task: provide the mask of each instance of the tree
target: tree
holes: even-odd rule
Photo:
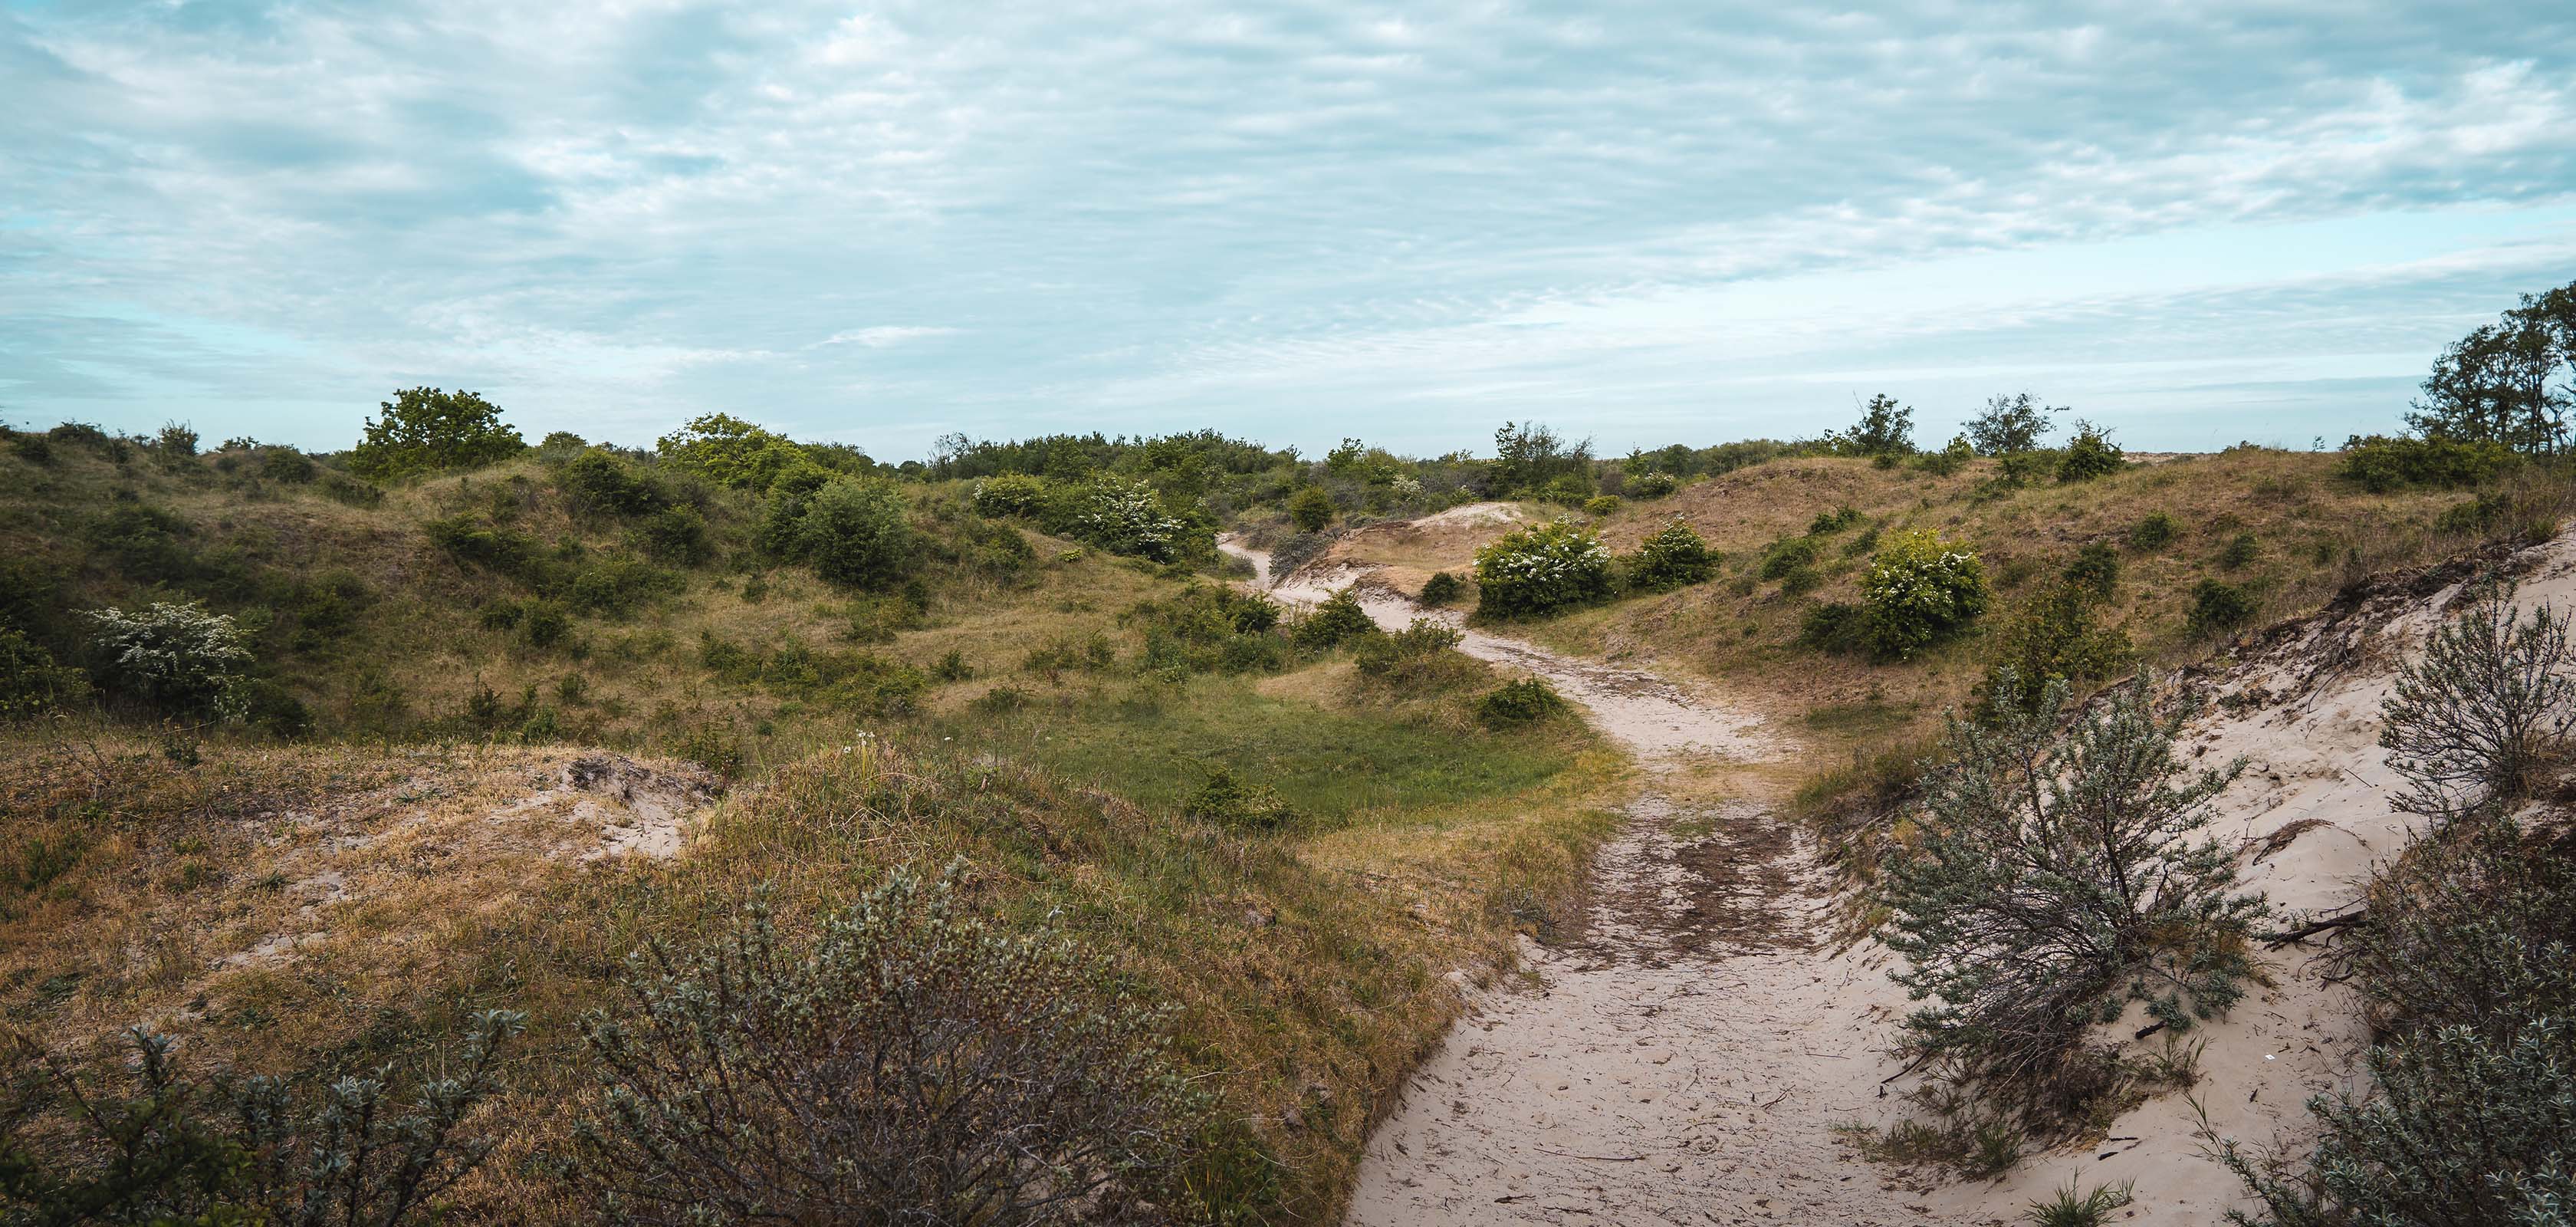
[[[398,391],[395,401],[380,403],[380,414],[365,425],[362,440],[349,452],[349,467],[362,477],[381,480],[487,464],[514,456],[527,447],[517,430],[502,422],[499,408],[475,393],[461,391],[451,393],[429,386]]]
[[[1966,434],[1978,455],[1995,456],[2035,450],[2051,427],[2047,415],[2066,412],[2068,407],[2044,405],[2027,391],[2011,396],[1997,395],[1988,399],[1985,409],[1967,423]]]
[[[909,569],[919,545],[903,497],[887,480],[862,478],[837,478],[815,491],[794,524],[794,549],[826,580],[852,586],[877,589],[894,583]]]
[[[1557,478],[1571,476],[1590,465],[1591,439],[1567,445],[1549,427],[1534,423],[1523,426],[1507,421],[1496,433],[1495,493],[1499,495],[1540,488]]]
[[[1300,489],[1289,501],[1288,510],[1292,522],[1300,532],[1316,532],[1330,523],[1336,513],[1336,509],[1331,498],[1321,487],[1309,485]]]
[[[2215,818],[2210,802],[2246,768],[2243,759],[2192,774],[2173,756],[2172,742],[2185,711],[2159,720],[2151,710],[2148,679],[2142,675],[2060,728],[2071,698],[2066,682],[2051,681],[2035,706],[2017,702],[2018,679],[2002,679],[1991,726],[1950,717],[1945,746],[1951,761],[1923,778],[1926,810],[1917,840],[1890,861],[1882,899],[1893,915],[1881,935],[1909,964],[1893,975],[1923,1006],[1903,1022],[1908,1047],[1952,1062],[1964,1077],[2022,1085],[2057,1073],[2091,1026],[2115,1020],[2130,1000],[2179,1031],[2232,1005],[2251,970],[2244,938],[2268,907],[2259,895],[2238,894],[2234,851],[2204,833]]]
[[[657,449],[665,460],[716,485],[765,492],[781,474],[808,457],[807,450],[781,435],[724,413],[702,415],[657,441]]]
[[[1864,407],[1860,420],[1847,430],[1826,432],[1823,442],[1836,455],[1876,457],[1910,455],[1916,450],[1911,439],[1912,409],[1883,394],[1873,396]]]
[[[2506,311],[2496,323],[2477,327],[2437,358],[2407,421],[2423,437],[2467,442],[2492,441],[2528,455],[2559,451],[2567,439],[2566,413],[2576,402],[2576,282],[2538,295],[2524,295],[2519,307]]]

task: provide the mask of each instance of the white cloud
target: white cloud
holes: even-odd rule
[[[818,344],[824,346],[844,344],[855,344],[869,348],[888,348],[922,340],[958,334],[963,330],[949,327],[929,326],[876,326],[836,333]]]

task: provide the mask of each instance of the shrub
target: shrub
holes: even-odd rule
[[[2061,1073],[2091,1025],[2113,1021],[2132,1000],[2177,1032],[2230,1006],[2252,970],[2246,934],[2267,907],[2259,895],[2238,895],[2234,851],[2204,834],[2214,818],[2210,802],[2244,770],[2244,760],[2190,775],[2171,750],[2183,713],[2159,721],[2150,710],[2148,680],[2144,676],[2076,715],[2061,735],[2070,689],[2053,681],[2032,708],[1999,696],[1991,727],[1951,717],[1944,740],[1951,762],[1923,777],[1927,811],[1917,842],[1887,863],[1883,900],[1892,913],[1882,936],[1909,964],[1894,976],[1916,1001],[1932,999],[1903,1022],[1906,1046],[1928,1057],[1946,1059],[1961,1077],[2028,1090]],[[2018,692],[2017,680],[2007,677],[1998,691]]]
[[[1860,523],[1866,518],[1854,508],[1845,505],[1826,511],[1820,512],[1812,519],[1806,533],[1810,536],[1823,536],[1835,534]]]
[[[1974,458],[1975,450],[1965,436],[1956,436],[1939,451],[1928,451],[1917,455],[1913,460],[1916,467],[1935,476],[1946,477],[1957,473]]]
[[[1298,531],[1309,533],[1321,530],[1331,522],[1337,512],[1331,498],[1320,486],[1301,487],[1289,501],[1288,510],[1289,518]]]
[[[1631,585],[1655,591],[1664,591],[1704,582],[1711,577],[1718,559],[1699,535],[1687,525],[1677,520],[1640,543],[1637,551],[1628,561],[1627,572]]]
[[[474,393],[421,387],[398,391],[395,401],[380,403],[380,414],[365,424],[361,441],[347,454],[349,469],[364,479],[383,480],[487,464],[516,455],[526,447],[520,434],[501,420],[499,408]]]
[[[1866,612],[1860,605],[1842,602],[1827,602],[1812,606],[1803,613],[1798,641],[1803,646],[1827,652],[1857,654],[1866,648]]]
[[[2011,396],[1999,395],[1990,397],[1984,409],[1970,419],[1962,439],[1971,442],[1976,452],[1991,456],[2028,452],[2039,448],[2051,425],[2047,415],[2065,412],[2067,407],[2046,405],[2027,391]]]
[[[988,516],[1035,516],[1042,513],[1050,493],[1047,482],[1040,477],[1022,474],[1001,474],[978,482],[973,498],[975,511]]]
[[[2078,590],[2097,600],[2107,600],[2115,593],[2121,569],[2117,551],[2108,542],[2094,542],[2081,547],[2076,557],[2063,572],[2063,578]]]
[[[1610,553],[1591,529],[1561,519],[1511,532],[1478,550],[1475,559],[1479,614],[1504,618],[1533,616],[1611,596]]]
[[[2240,569],[2254,561],[2260,555],[2260,548],[2256,538],[2251,534],[2240,533],[2232,539],[2221,552],[2217,562],[2224,569],[2232,570]]]
[[[1863,603],[1866,613],[1865,636],[1872,653],[1884,659],[1903,659],[1964,629],[1986,606],[1988,595],[1982,566],[1975,555],[1952,547],[1931,530],[1905,530],[1882,543],[1863,585]]]
[[[1884,395],[1874,395],[1863,408],[1861,419],[1848,429],[1826,432],[1820,443],[1832,454],[1844,456],[1903,456],[1915,452],[1911,436],[1913,410]]]
[[[2517,461],[2512,449],[2500,442],[2371,435],[2349,437],[2336,473],[2377,494],[2412,486],[2447,488],[2479,485],[2499,475]]]
[[[657,450],[663,461],[715,485],[764,493],[789,469],[808,459],[807,450],[785,437],[730,415],[718,413],[699,416],[657,441]]]
[[[2158,511],[2143,517],[2130,531],[2128,537],[2129,545],[2143,552],[2159,549],[2173,541],[2179,535],[2179,526],[2169,513]]]
[[[2552,760],[2576,724],[2576,678],[2571,678],[2570,620],[2544,604],[2525,614],[2514,602],[2511,583],[2492,580],[2459,613],[2431,631],[2420,657],[2401,662],[2392,695],[2383,701],[2384,728],[2380,740],[2390,767],[2408,786],[2391,798],[2392,809],[2446,821],[2468,812],[2528,796],[2543,764]]]
[[[1992,719],[2007,698],[2015,709],[2027,709],[2042,700],[2047,684],[2063,680],[2079,695],[2112,676],[2133,661],[2133,650],[2125,633],[2096,624],[2092,593],[2066,581],[2040,588],[2008,621],[1997,638],[1997,650],[1980,689],[1980,718]]]
[[[520,628],[527,644],[541,649],[551,647],[565,639],[569,633],[570,627],[568,616],[560,606],[550,601],[532,600],[523,604]]]
[[[362,508],[371,508],[381,504],[384,492],[380,487],[339,472],[325,472],[321,480],[321,489],[325,496],[345,505]]]
[[[660,482],[642,471],[630,461],[601,449],[584,449],[555,471],[553,480],[581,510],[627,517],[651,514],[670,506],[671,498]]]
[[[85,614],[98,628],[92,644],[102,661],[101,671],[115,684],[167,709],[237,720],[245,716],[238,688],[252,659],[246,636],[231,617],[207,612],[199,602],[154,604],[147,610],[133,613],[110,607]]]
[[[0,626],[0,725],[35,719],[52,713],[85,697],[90,690],[87,681],[77,670],[59,664],[49,650],[14,628]]]
[[[944,683],[968,680],[974,676],[974,672],[963,656],[961,650],[951,648],[934,666],[930,675],[936,680]]]
[[[1584,499],[1581,504],[1581,509],[1587,516],[1600,517],[1607,516],[1615,513],[1621,505],[1619,496],[1603,494]]]
[[[539,546],[535,539],[515,529],[485,524],[470,512],[455,516],[424,521],[423,528],[431,543],[460,562],[505,574],[519,574],[540,559]]]
[[[2251,621],[2256,611],[2256,603],[2251,594],[2241,587],[2214,580],[2204,580],[2195,586],[2186,624],[2193,635],[2205,637],[2239,628]]]
[[[319,473],[318,467],[309,456],[292,447],[272,446],[261,450],[261,475],[271,480],[293,484],[302,484],[312,482]]]
[[[712,554],[706,521],[696,510],[686,507],[669,507],[646,516],[634,529],[633,539],[635,546],[654,559],[682,566],[694,566],[705,562]]]
[[[27,434],[10,435],[9,441],[13,452],[28,463],[39,466],[50,466],[56,458],[50,441],[45,435]]]
[[[1191,525],[1167,512],[1159,495],[1147,483],[1104,475],[1093,484],[1079,519],[1079,530],[1085,539],[1113,553],[1140,556],[1162,564],[1176,561],[1183,555]]]
[[[1568,710],[1568,703],[1540,678],[1523,678],[1505,683],[1479,698],[1475,710],[1477,718],[1488,727],[1501,729],[1535,722]]]
[[[1229,769],[1221,766],[1208,769],[1208,779],[1184,809],[1188,816],[1232,830],[1247,830],[1266,833],[1283,829],[1296,818],[1295,812],[1271,786],[1241,780]]]
[[[1628,482],[1627,491],[1633,498],[1652,499],[1668,496],[1678,488],[1678,481],[1670,474],[1657,471],[1643,474]]]
[[[2035,1227],[2100,1227],[2109,1222],[2111,1212],[2131,1205],[2134,1200],[2131,1184],[2097,1185],[2088,1192],[2080,1191],[2074,1177],[2070,1175],[2069,1182],[2048,1201],[2029,1203],[2024,1218]]]
[[[1417,692],[1439,689],[1470,672],[1465,659],[1453,651],[1463,639],[1462,632],[1426,618],[1415,618],[1406,630],[1363,637],[1355,653],[1355,666],[1360,675],[1400,691]]]
[[[931,883],[899,868],[804,940],[779,933],[764,901],[747,906],[733,932],[701,951],[679,955],[656,946],[629,958],[624,981],[634,1000],[627,1017],[592,1016],[584,1029],[602,1090],[577,1134],[576,1176],[618,1221],[675,1225],[719,1222],[1024,1224],[1065,1220],[1073,1206],[1107,1221],[1144,1216],[1143,1202],[1169,1202],[1209,1125],[1207,1097],[1179,1074],[1167,1037],[1169,1012],[1142,1004],[1115,971],[1053,930],[1014,934],[970,913],[955,868]]]
[[[1575,473],[1566,473],[1551,479],[1538,493],[1538,497],[1545,501],[1568,507],[1580,507],[1592,494],[1592,484],[1585,476]]]
[[[196,553],[181,540],[194,535],[193,525],[176,515],[151,504],[131,503],[115,506],[106,515],[86,526],[83,534],[95,552],[113,564],[123,575],[143,583],[166,583],[184,580],[196,570]]]
[[[168,422],[157,432],[156,449],[164,459],[190,457],[197,455],[200,437],[189,425],[176,422]]]
[[[899,581],[910,569],[917,555],[918,539],[910,525],[905,500],[892,484],[881,479],[837,478],[814,492],[795,521],[794,550],[827,581],[860,588],[882,588]]]
[[[1465,586],[1455,575],[1444,570],[1433,574],[1424,584],[1417,598],[1420,604],[1431,607],[1440,607],[1454,603],[1463,595]]]
[[[2085,481],[2119,472],[2125,465],[2122,449],[2109,441],[2108,432],[2088,422],[2077,421],[2075,434],[2058,458],[2056,477],[2061,484]]]
[[[1811,565],[1819,555],[1819,549],[1813,538],[1785,538],[1767,547],[1762,556],[1757,569],[1758,578],[1766,581],[1784,578],[1796,569]]]
[[[1324,532],[1298,534],[1281,542],[1272,549],[1272,574],[1275,578],[1290,575],[1328,550],[1337,538],[1335,534]]]
[[[1319,650],[1330,649],[1347,641],[1378,632],[1376,624],[1359,602],[1354,589],[1346,587],[1333,592],[1296,624],[1291,633],[1292,641],[1300,648]]]
[[[657,596],[680,591],[685,583],[679,575],[632,559],[612,559],[593,564],[577,573],[562,595],[565,604],[575,611],[621,617],[633,613],[638,607]]]
[[[310,1096],[274,1076],[194,1078],[174,1060],[174,1040],[140,1028],[128,1030],[130,1090],[121,1096],[63,1067],[53,1055],[23,1036],[14,1042],[24,1077],[17,1102],[0,1107],[0,1156],[5,1156],[5,1195],[13,1223],[252,1224],[364,1224],[385,1227],[440,1218],[439,1196],[486,1161],[495,1143],[463,1132],[464,1121],[493,1093],[499,1052],[523,1028],[523,1015],[498,1010],[475,1014],[465,1039],[434,1076],[420,1075],[407,1098],[389,1083],[390,1069],[337,1078]],[[16,1136],[38,1116],[50,1116],[61,1129]]]

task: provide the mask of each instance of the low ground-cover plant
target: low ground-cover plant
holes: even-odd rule
[[[763,902],[749,904],[732,934],[695,953],[649,948],[628,960],[631,1009],[586,1025],[601,1089],[581,1134],[576,1174],[613,1218],[648,1224],[886,1222],[1018,1224],[1140,1216],[1144,1204],[1174,1205],[1207,1126],[1208,1098],[1182,1076],[1168,1048],[1168,1013],[1142,1001],[1099,960],[1054,931],[1013,932],[972,914],[955,868],[933,880],[898,868],[805,940],[778,932]]]
[[[1477,550],[1475,560],[1479,616],[1501,618],[1535,616],[1604,599],[1612,594],[1611,554],[1590,528],[1561,519],[1513,531]]]
[[[1500,729],[1529,724],[1568,711],[1570,706],[1543,679],[1523,678],[1505,683],[1480,698],[1475,706],[1478,719],[1488,727]]]
[[[1871,652],[1883,659],[1902,660],[1965,629],[1987,607],[1988,591],[1982,564],[1975,554],[1959,549],[1929,529],[1897,532],[1883,542],[1863,583],[1864,637]]]
[[[2420,656],[2401,662],[2393,694],[2384,701],[2381,746],[2388,751],[2388,764],[2408,785],[2391,797],[2392,808],[2442,821],[2528,796],[2543,765],[2554,758],[2576,726],[2576,646],[2570,646],[2570,619],[2544,604],[2526,613],[2514,603],[2514,586],[2506,580],[2485,581],[2457,613],[2432,631]]]
[[[1242,778],[1225,766],[1208,767],[1207,780],[1183,809],[1188,816],[1232,830],[1270,833],[1284,829],[1296,819],[1296,812],[1271,786]]]
[[[1926,809],[1916,839],[1888,859],[1880,897],[1891,914],[1882,938],[1909,961],[1894,977],[1925,1005],[1904,1020],[1903,1044],[1960,1080],[2027,1094],[2061,1078],[2084,1053],[2086,1032],[2137,1001],[2177,1032],[2234,1004],[2251,969],[2246,936],[2267,906],[2260,895],[2239,893],[2233,851],[2205,834],[2214,817],[2211,801],[2245,769],[2242,760],[2194,773],[2174,758],[2171,743],[2181,715],[2158,718],[2144,676],[2074,716],[2061,730],[2071,695],[2063,681],[2049,684],[2032,707],[2011,700],[2019,681],[2006,675],[1989,725],[1951,718],[1945,748],[1950,761],[1922,778]]]

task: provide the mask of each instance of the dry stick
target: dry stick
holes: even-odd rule
[[[2295,928],[2274,933],[2255,935],[2257,939],[2272,947],[2295,943],[2322,932],[2353,926],[2368,918],[2368,909],[2364,908],[2350,913],[2309,922]]]

